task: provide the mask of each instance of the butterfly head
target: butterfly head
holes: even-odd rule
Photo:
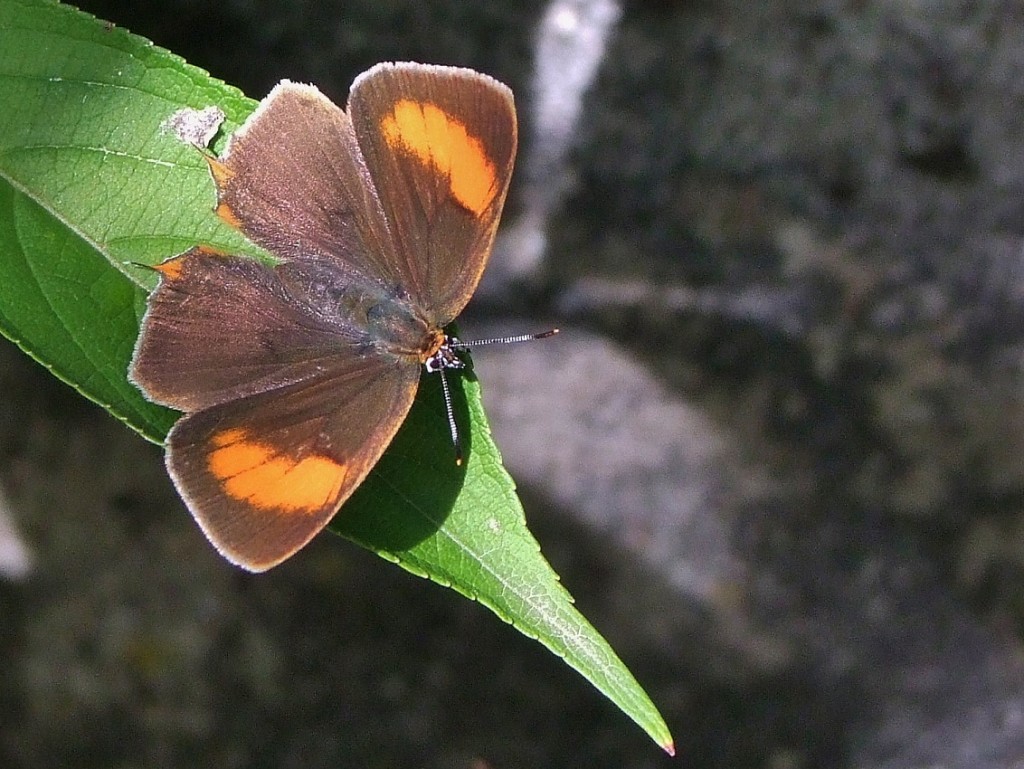
[[[445,334],[441,343],[433,353],[425,359],[424,365],[428,373],[442,372],[447,369],[464,369],[466,364],[457,354],[458,350],[464,349],[458,339]]]

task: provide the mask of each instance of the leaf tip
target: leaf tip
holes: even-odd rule
[[[675,757],[676,751],[673,739],[669,737],[666,742],[661,743],[660,745],[664,751],[671,757]]]

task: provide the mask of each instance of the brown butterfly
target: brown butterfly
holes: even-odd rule
[[[175,485],[207,537],[227,559],[251,571],[264,571],[292,555],[322,529],[375,465],[410,410],[422,372],[462,367],[456,352],[463,346],[443,332],[472,297],[488,259],[513,167],[518,135],[512,93],[498,81],[467,69],[404,63],[376,65],[355,80],[344,112],[313,87],[285,81],[277,85],[230,140],[221,159],[207,158],[217,192],[216,214],[280,260],[275,266],[198,247],[156,266],[161,282],[151,295],[129,375],[150,400],[186,412],[167,435],[166,463]]]

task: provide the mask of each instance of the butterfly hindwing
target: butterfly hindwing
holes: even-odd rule
[[[405,419],[417,389],[420,368],[412,362],[396,367],[374,357],[366,361],[341,360],[317,377],[275,390],[223,403],[181,418],[167,438],[167,465],[175,484],[206,536],[227,559],[251,571],[263,571],[285,560],[321,530],[371,470]]]
[[[300,270],[316,269],[322,279],[341,281],[330,266],[280,265],[275,268],[253,259],[224,255],[197,248],[155,267],[162,274],[159,286],[151,295],[129,374],[151,400],[188,412],[297,382],[314,375],[338,356],[357,358],[373,351],[365,345],[366,332],[356,327],[353,318],[329,314],[309,301],[309,281],[292,278]]]

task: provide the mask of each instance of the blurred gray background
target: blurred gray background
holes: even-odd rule
[[[353,0],[94,2],[80,7],[150,38],[258,99],[280,78],[314,82],[342,104],[353,76],[379,60],[400,59],[473,66],[506,82],[516,91],[523,131],[520,162],[493,263],[461,326],[464,337],[563,328],[555,341],[478,351],[474,357],[499,445],[518,484],[532,529],[582,610],[607,637],[666,715],[681,757],[671,760],[577,674],[478,606],[328,535],[266,576],[245,575],[217,557],[176,498],[158,451],[0,342],[0,481],[9,517],[33,561],[15,552],[0,583],[0,765],[7,767],[605,767],[947,769],[1024,766],[1024,8],[1011,2],[774,2]]]

